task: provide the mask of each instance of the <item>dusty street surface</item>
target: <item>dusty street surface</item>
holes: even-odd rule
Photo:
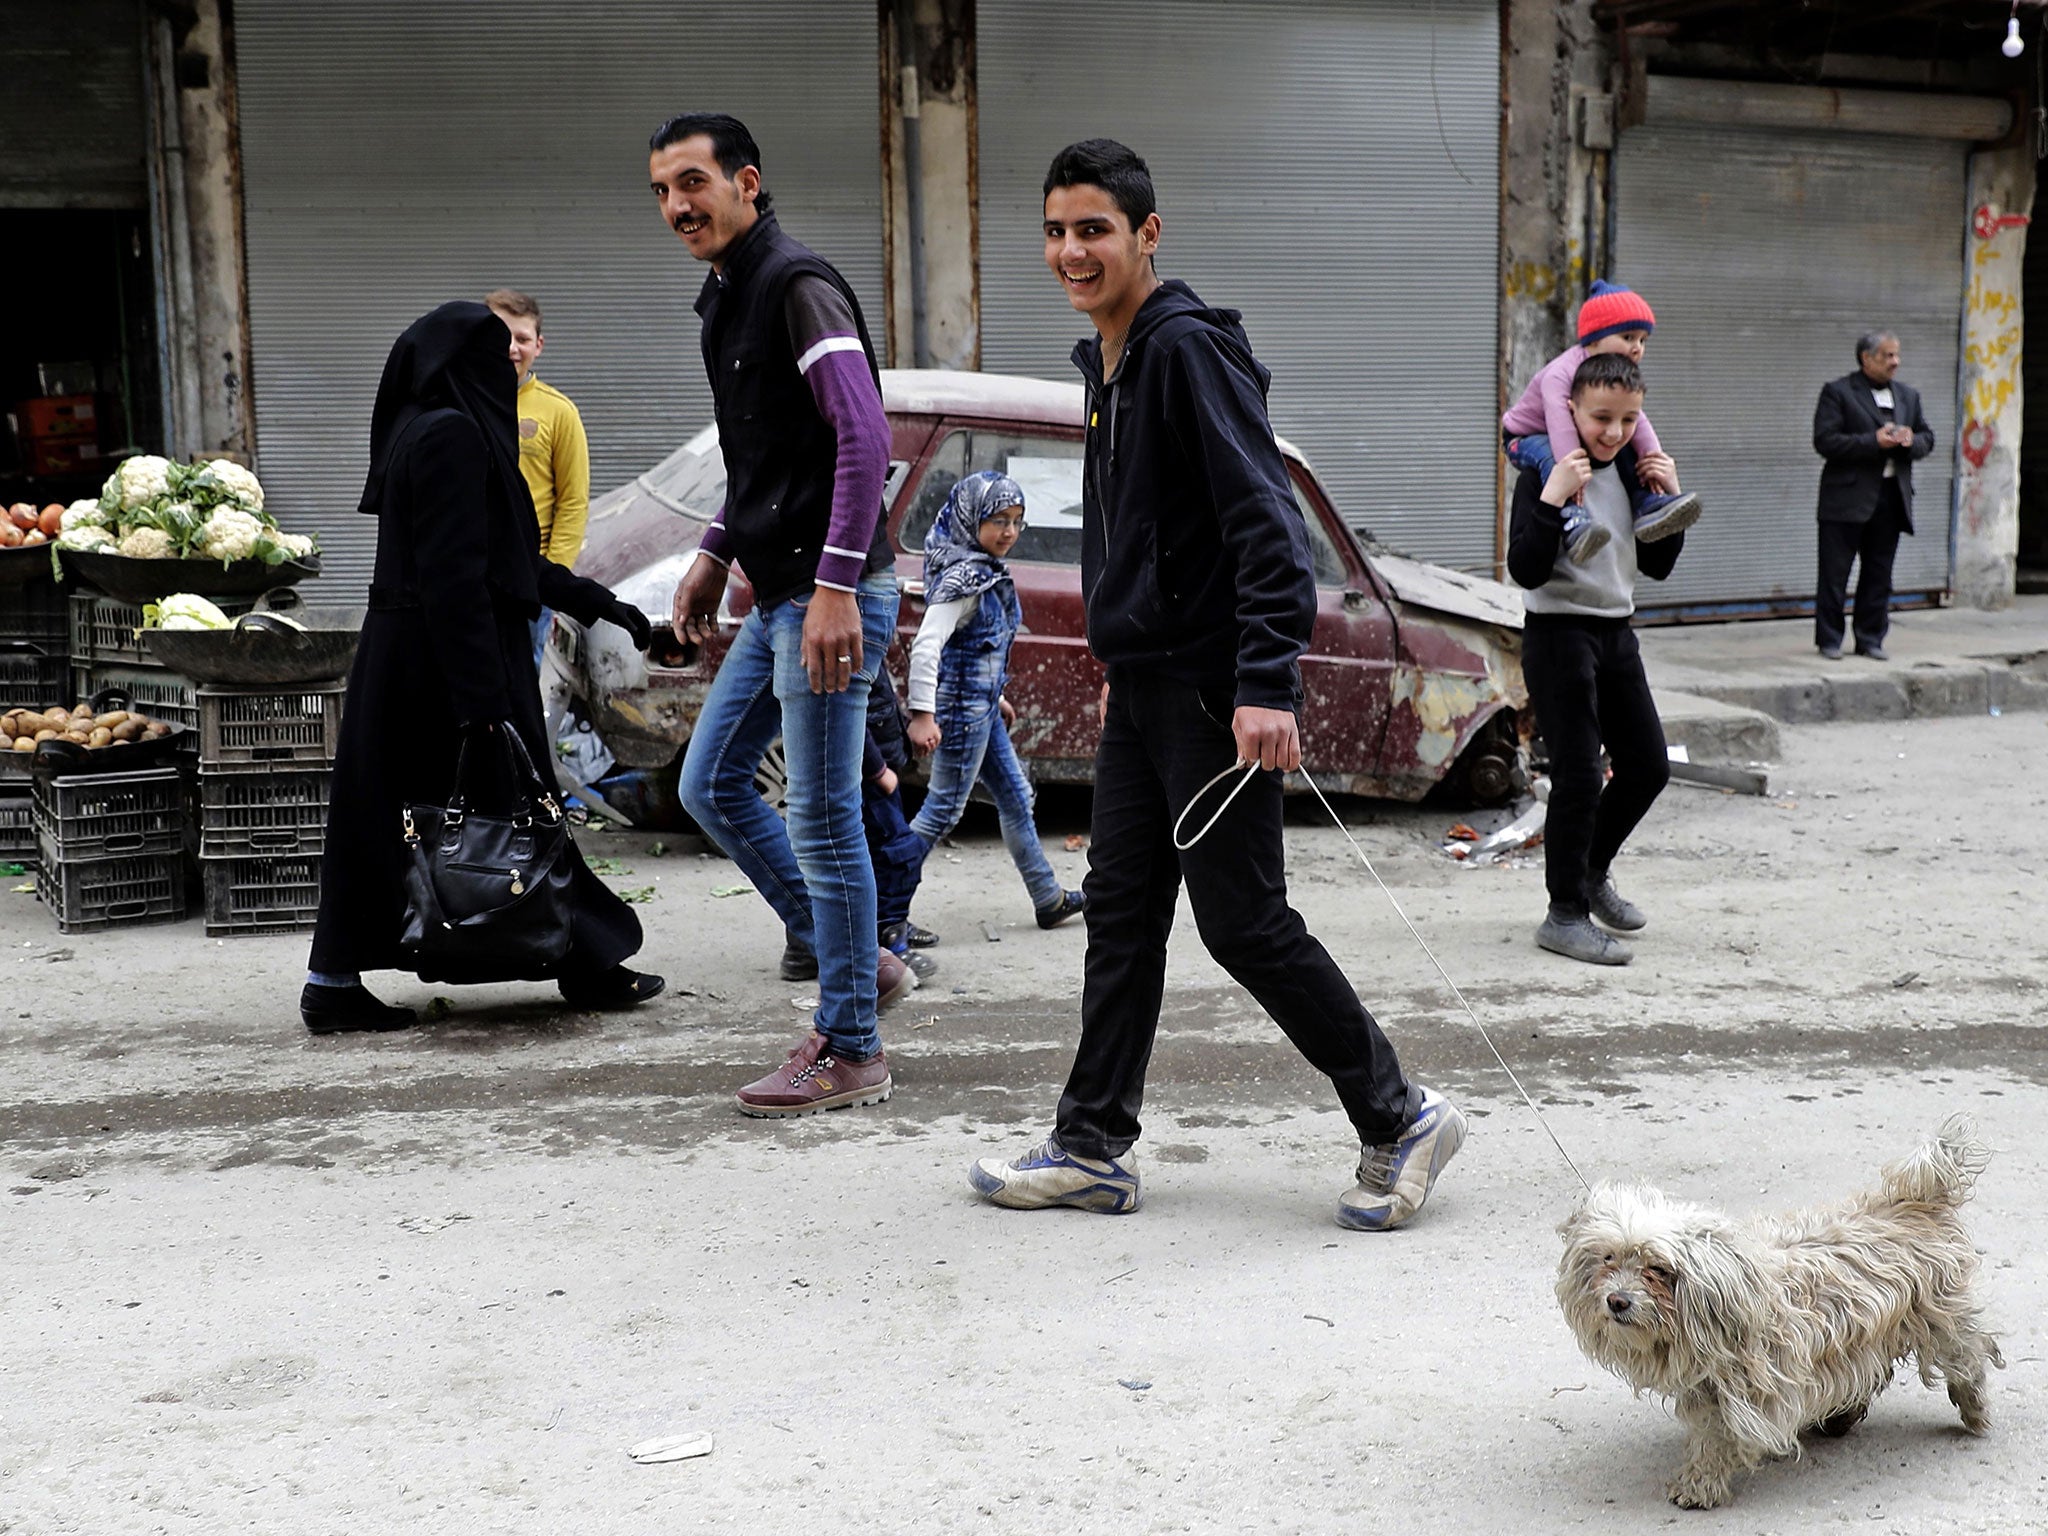
[[[559,1015],[535,987],[460,991],[453,1015],[405,1036],[307,1041],[294,1018],[304,939],[214,942],[187,926],[62,939],[28,896],[1,896],[0,1260],[0,1532],[125,1532],[1234,1531],[1712,1532],[2048,1530],[2048,1279],[2048,1094],[2041,715],[1787,729],[1776,800],[1671,787],[1616,872],[1653,921],[1631,969],[1603,972],[1536,952],[1540,866],[1464,871],[1435,850],[1450,814],[1347,803],[1357,834],[1590,1176],[1638,1178],[1735,1211],[1794,1205],[1856,1189],[1953,1111],[1972,1113],[1997,1155],[1970,1211],[2009,1368],[1993,1377],[1994,1434],[1968,1439],[1943,1396],[1903,1376],[1856,1432],[1752,1478],[1727,1510],[1683,1514],[1662,1501],[1682,1432],[1578,1355],[1551,1298],[1556,1236],[1576,1183],[1334,828],[1301,815],[1289,836],[1296,900],[1401,1046],[1408,1068],[1466,1106],[1474,1134],[1415,1226],[1383,1237],[1342,1232],[1330,1218],[1357,1152],[1327,1090],[1201,953],[1184,911],[1140,1154],[1149,1200],[1132,1218],[996,1211],[971,1200],[964,1165],[1042,1135],[1071,1053],[1083,933],[1039,933],[997,838],[983,827],[931,867],[918,916],[944,934],[940,974],[885,1020],[898,1091],[887,1106],[780,1124],[741,1120],[729,1094],[795,1043],[805,988],[773,979],[781,932],[757,897],[713,898],[732,866],[621,836],[588,840],[659,892],[641,911],[670,994],[632,1017]],[[624,1452],[643,1438],[710,1434],[708,1459],[639,1467]],[[386,996],[425,1005],[433,989],[386,985]]]

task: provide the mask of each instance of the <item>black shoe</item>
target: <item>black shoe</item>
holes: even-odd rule
[[[1066,890],[1057,903],[1036,912],[1037,925],[1042,929],[1049,930],[1058,926],[1074,916],[1084,913],[1087,905],[1084,893],[1079,890]]]
[[[300,1002],[301,1018],[308,1032],[317,1036],[347,1032],[387,1032],[409,1027],[417,1023],[417,1016],[412,1009],[383,1003],[360,984],[343,987],[320,985],[308,982],[303,988]]]
[[[911,948],[920,949],[935,947],[940,943],[940,935],[921,927],[912,920],[905,923],[905,936]]]
[[[621,964],[601,972],[566,975],[558,979],[557,985],[564,999],[573,1007],[589,1010],[618,1010],[630,1008],[655,997],[665,989],[665,979],[656,975],[634,972]]]
[[[1824,645],[1818,647],[1819,653],[1822,658],[1831,661],[1840,661],[1843,654],[1840,644]]]
[[[818,975],[818,964],[815,954],[807,944],[793,938],[787,940],[779,965],[779,974],[782,979],[792,981],[803,981],[815,979]]]
[[[1882,645],[1873,643],[1866,645],[1859,645],[1856,649],[1856,654],[1865,658],[1880,662],[1889,661],[1888,654]]]

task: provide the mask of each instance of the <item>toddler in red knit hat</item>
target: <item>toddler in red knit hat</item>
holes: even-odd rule
[[[1590,354],[1619,353],[1639,364],[1656,319],[1650,305],[1630,288],[1596,279],[1577,316],[1579,343],[1544,365],[1501,421],[1508,461],[1517,468],[1533,468],[1546,480],[1563,444],[1568,453],[1580,443],[1570,406],[1571,385],[1580,365]],[[1634,441],[1640,479],[1629,487],[1636,539],[1650,543],[1684,530],[1697,520],[1703,508],[1697,494],[1679,491],[1673,461],[1664,453],[1646,415],[1638,420]],[[1565,552],[1568,559],[1581,565],[1607,545],[1609,534],[1576,503],[1566,513]]]

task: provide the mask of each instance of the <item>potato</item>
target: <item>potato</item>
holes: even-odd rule
[[[160,721],[154,721],[146,729],[144,735],[146,739],[156,739],[169,734],[173,728],[170,724]]]
[[[87,741],[88,745],[95,748],[104,746],[110,743],[113,738],[111,729],[104,727],[97,727],[91,731]]]
[[[13,743],[11,749],[17,752],[28,752],[33,750],[35,743],[32,738],[25,736],[17,738]]]
[[[58,739],[84,746],[91,744],[87,733],[75,730],[71,730],[61,734]]]
[[[111,747],[120,747],[133,744],[131,741],[117,738],[107,744]]]
[[[31,711],[20,711],[16,717],[16,729],[18,734],[32,737],[39,731],[49,727],[51,723],[47,717],[40,713]]]
[[[55,739],[60,736],[60,732],[50,728],[42,728],[35,733],[33,740],[38,743],[44,740]]]
[[[94,720],[95,726],[111,729],[125,723],[130,717],[130,712],[117,710],[100,714]]]
[[[71,712],[58,705],[44,712],[45,719],[52,724],[68,723]]]
[[[125,721],[119,725],[111,728],[102,727],[99,729],[108,729],[112,740],[125,742],[132,741],[141,737],[145,728],[135,721]]]

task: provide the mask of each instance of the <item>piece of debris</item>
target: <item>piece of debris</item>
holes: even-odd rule
[[[986,941],[992,943],[998,943],[1002,941],[1002,935],[996,926],[991,922],[983,920],[980,925]]]
[[[1450,826],[1445,833],[1446,839],[1463,842],[1478,842],[1482,835],[1468,824],[1461,822]]]
[[[816,1010],[820,1005],[820,998],[816,996],[800,996],[791,998],[791,1005],[796,1009],[811,1011]]]
[[[587,861],[592,872],[600,875],[629,876],[634,872],[625,866],[621,859],[614,857],[597,857]]]
[[[1151,1389],[1153,1383],[1148,1379],[1131,1378],[1120,1378],[1118,1384],[1128,1390],[1135,1392],[1143,1392]]]
[[[471,1220],[471,1216],[464,1213],[457,1213],[446,1216],[416,1216],[399,1219],[398,1224],[401,1229],[422,1234],[429,1234],[441,1231],[456,1223]]]
[[[1070,852],[1080,851],[1087,846],[1087,838],[1082,834],[1069,834],[1064,841],[1065,849]]]
[[[752,893],[753,887],[749,884],[742,883],[712,887],[710,893],[715,898],[724,898],[743,895]]]
[[[646,1465],[659,1464],[706,1456],[712,1452],[713,1442],[710,1436],[675,1435],[650,1439],[633,1446],[627,1453],[630,1459],[639,1464]]]
[[[1536,846],[1540,843],[1547,817],[1547,803],[1539,801],[1508,823],[1473,843],[1464,854],[1468,867],[1492,863],[1522,849]]]
[[[1332,1320],[1326,1317],[1316,1314],[1303,1314],[1304,1320],[1312,1320],[1320,1322],[1332,1328],[1336,1326]]]
[[[1893,979],[1890,985],[1895,989],[1902,989],[1909,986],[1918,979],[1921,974],[1917,971],[1910,971]]]
[[[10,888],[13,893],[20,894],[33,894],[36,888],[32,882],[26,884],[18,885]]]
[[[27,868],[19,863],[7,862],[9,863],[0,863],[0,878],[19,878],[29,873]]]
[[[920,1020],[912,1021],[909,1027],[913,1029],[925,1029],[933,1027],[940,1021],[937,1015],[932,1015]]]
[[[430,1021],[439,1020],[450,1016],[455,1010],[455,1004],[452,998],[438,995],[431,998],[424,1011],[426,1018]]]
[[[641,904],[651,902],[656,894],[656,886],[648,885],[618,892],[619,898],[626,903]],[[721,894],[714,890],[713,895]]]
[[[1682,763],[1674,761],[1670,765],[1670,776],[1674,781],[1692,783],[1723,789],[1746,795],[1765,796],[1769,794],[1768,769],[1762,765],[1738,766]]]
[[[65,1182],[82,1177],[88,1170],[84,1163],[74,1160],[62,1160],[31,1170],[28,1177],[46,1184]]]

